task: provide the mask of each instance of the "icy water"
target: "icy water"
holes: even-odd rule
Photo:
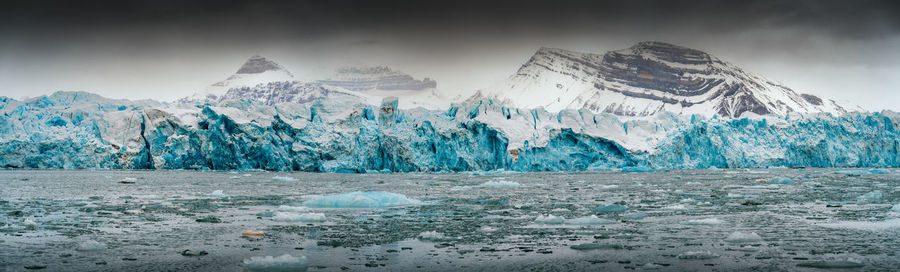
[[[496,271],[699,270],[814,271],[824,268],[873,271],[898,271],[900,259],[900,171],[893,170],[773,169],[743,169],[735,170],[699,170],[640,173],[600,172],[576,173],[505,173],[494,175],[441,174],[352,174],[156,171],[0,171],[0,271],[239,271],[269,268],[302,268],[300,256],[305,256],[308,271],[374,270],[381,271]],[[256,256],[281,256],[289,253],[287,264],[251,260]],[[356,191],[385,191],[341,198],[325,196]],[[242,236],[248,230],[263,232],[263,236]],[[322,206],[349,206],[357,208],[318,208]]]

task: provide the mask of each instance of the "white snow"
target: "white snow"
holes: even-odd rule
[[[380,191],[366,192],[361,192],[358,191],[333,195],[328,195],[308,200],[302,203],[304,206],[314,208],[383,208],[413,205],[419,205],[423,203],[418,200],[409,198],[401,194]]]
[[[322,213],[305,213],[283,212],[276,212],[271,220],[282,222],[293,222],[314,223],[318,223],[327,221],[326,216]]]
[[[489,181],[481,185],[483,187],[516,187],[521,186],[521,184],[516,182],[507,181],[501,180],[497,181]]]

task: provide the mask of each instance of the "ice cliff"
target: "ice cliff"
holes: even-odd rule
[[[605,113],[595,114],[585,110],[564,110],[554,113],[539,108],[527,110],[507,107],[488,99],[455,104],[446,110],[398,109],[398,99],[386,98],[380,106],[359,103],[350,97],[320,97],[305,103],[266,103],[248,100],[232,100],[203,104],[173,104],[150,101],[114,100],[83,92],[58,92],[52,95],[22,101],[0,97],[0,166],[8,168],[255,169],[362,173],[370,170],[409,171],[470,171],[502,169],[524,171],[590,170],[642,166],[661,168],[801,166],[869,167],[900,167],[900,136],[897,131],[900,116],[894,112],[851,114],[836,116],[827,114],[739,119],[662,114],[641,118],[625,118]]]

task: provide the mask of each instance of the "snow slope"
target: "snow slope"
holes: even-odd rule
[[[623,116],[646,116],[665,111],[685,115],[698,114],[709,116],[741,117],[745,114],[765,115],[770,114],[782,116],[789,113],[810,113],[819,112],[842,114],[849,110],[833,101],[806,94],[800,94],[778,83],[742,69],[701,51],[659,42],[641,42],[629,48],[602,54],[582,53],[559,49],[542,48],[513,75],[504,82],[476,93],[469,101],[492,99],[511,107],[528,108],[542,107],[552,112],[568,109],[585,109],[595,113],[605,112]]]

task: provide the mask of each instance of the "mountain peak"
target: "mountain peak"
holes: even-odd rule
[[[284,67],[277,63],[273,61],[259,55],[253,55],[239,68],[236,74],[258,74],[263,73],[267,71],[276,71],[281,70],[286,71]]]
[[[626,49],[614,51],[611,54],[630,55],[639,55],[646,58],[658,59],[670,62],[683,63],[711,63],[715,58],[702,51],[663,42],[651,41],[642,41]]]
[[[504,82],[487,90],[475,98],[485,97],[520,107],[532,108],[541,107],[551,111],[559,111],[565,109],[583,109],[597,113],[603,112],[626,116],[648,116],[664,111],[685,114],[717,115],[731,117],[739,117],[746,113],[783,115],[794,112],[819,112],[842,113],[846,111],[843,107],[829,100],[810,95],[803,96],[784,86],[725,62],[702,51],[662,42],[647,41],[638,43],[628,48],[602,54],[586,53],[543,47],[513,75]]]

